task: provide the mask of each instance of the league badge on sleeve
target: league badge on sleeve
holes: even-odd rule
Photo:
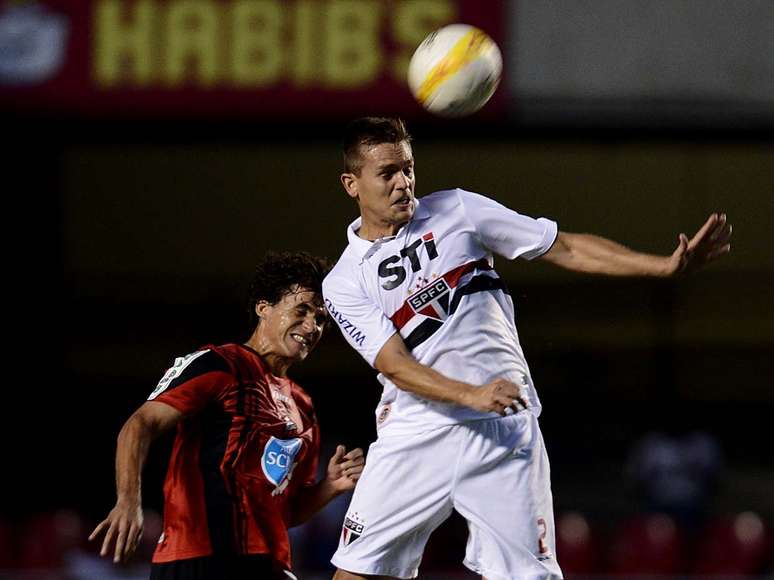
[[[166,371],[164,375],[148,398],[148,400],[152,400],[168,388],[173,381],[180,376],[185,369],[195,360],[206,353],[210,352],[210,349],[205,349],[187,355],[183,357],[177,357],[171,367]]]
[[[261,462],[263,473],[270,482],[275,485],[275,489],[271,495],[280,494],[284,492],[292,476],[292,472],[295,465],[295,459],[302,445],[302,441],[299,437],[287,440],[278,439],[272,436],[267,443],[264,449]]]

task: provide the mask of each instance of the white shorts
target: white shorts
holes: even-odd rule
[[[563,576],[554,556],[555,542],[549,465],[537,419],[529,410],[514,415],[449,426],[410,436],[381,437],[370,447],[364,471],[356,488],[344,522],[338,549],[331,560],[336,567],[353,573],[416,578],[427,538],[455,509],[468,521],[469,532],[464,565],[490,580],[519,579],[558,579]]]

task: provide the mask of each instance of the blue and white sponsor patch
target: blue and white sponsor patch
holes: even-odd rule
[[[276,438],[271,436],[264,449],[261,462],[263,472],[267,479],[279,489],[283,491],[286,486],[286,482],[290,479],[296,456],[302,445],[302,439],[296,438],[285,440]]]

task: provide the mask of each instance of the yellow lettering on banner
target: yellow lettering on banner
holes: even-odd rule
[[[123,4],[120,0],[101,0],[96,4],[94,16],[95,22],[94,31],[94,73],[97,84],[106,87],[115,86],[123,80],[128,84],[138,86],[149,85],[153,75],[154,50],[153,37],[154,3],[150,0],[140,0],[136,2],[129,18],[123,20],[122,15],[124,11]]]
[[[277,0],[236,0],[232,10],[232,30],[233,34],[231,52],[232,79],[235,85],[259,87],[278,83],[282,72],[284,48],[282,41],[283,20],[281,3]]]
[[[408,62],[416,46],[433,30],[458,19],[458,0],[94,0],[93,66],[96,85],[107,88],[119,85],[142,87],[157,85],[177,88],[183,85],[207,88],[219,83],[231,87],[274,87],[286,82],[300,88],[321,87],[335,90],[362,89],[380,80],[385,71],[401,84],[405,84]],[[385,26],[398,48],[391,54],[381,40]]]
[[[315,56],[318,52],[319,37],[315,36],[316,24],[321,18],[318,0],[300,0],[296,2],[293,50],[291,52],[291,73],[293,82],[296,86],[303,87],[312,84],[319,70]]]
[[[218,7],[216,2],[204,0],[180,0],[170,3],[166,21],[167,49],[165,63],[164,80],[168,86],[177,86],[184,82],[187,78],[196,84],[207,86],[214,84],[218,76],[218,40],[219,36]]]
[[[458,16],[455,2],[448,0],[405,0],[397,4],[392,24],[394,38],[401,46],[400,53],[394,57],[392,70],[393,76],[398,82],[406,83],[409,61],[414,51],[424,38],[433,31],[445,25],[455,22]]]
[[[328,6],[325,30],[326,45],[324,52],[323,68],[326,85],[335,88],[354,88],[363,86],[376,79],[380,71],[382,49],[379,36],[382,3],[374,0],[332,0]]]

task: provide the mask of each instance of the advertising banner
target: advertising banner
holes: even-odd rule
[[[504,34],[503,2],[468,0],[36,0],[0,3],[0,110],[63,113],[93,117],[255,119],[300,121],[333,118],[347,118],[360,114],[423,114],[407,89],[406,72],[411,53],[428,33],[448,23],[463,22],[480,27],[500,44]],[[502,100],[497,96],[483,114],[497,114]]]

